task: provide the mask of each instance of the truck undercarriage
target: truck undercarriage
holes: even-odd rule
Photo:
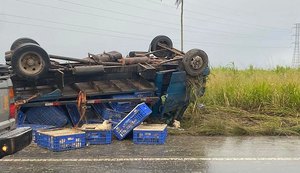
[[[138,51],[132,51],[125,57],[120,53],[115,51],[107,52],[100,54],[89,54],[84,58],[65,57],[56,55],[50,55],[34,40],[27,38],[22,38],[15,41],[11,46],[11,50],[5,53],[6,64],[9,65],[14,88],[16,103],[20,110],[25,112],[34,107],[43,107],[47,106],[56,107],[63,107],[63,109],[71,105],[78,110],[79,114],[76,121],[72,121],[72,125],[79,123],[89,108],[93,109],[94,104],[121,104],[126,103],[137,104],[141,102],[145,102],[152,108],[153,112],[150,118],[171,124],[176,119],[180,119],[188,106],[190,101],[190,87],[187,82],[188,77],[199,81],[203,85],[198,88],[200,97],[204,94],[206,77],[209,75],[208,58],[205,52],[199,49],[193,49],[185,53],[174,48],[171,40],[165,36],[157,36],[151,42],[149,51],[144,52]]]

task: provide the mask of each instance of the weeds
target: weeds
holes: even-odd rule
[[[228,67],[213,68],[208,80],[206,92],[203,97],[195,97],[192,103],[186,112],[182,125],[186,130],[184,133],[195,135],[285,135],[299,135],[300,133],[300,78],[300,69],[294,69],[286,67],[277,67],[271,70],[255,69],[252,65],[246,70],[237,70],[233,64]],[[191,90],[194,96],[198,88],[199,84],[193,86]],[[199,109],[197,104],[202,103],[206,105],[206,109]]]
[[[271,111],[280,110],[283,112],[287,111],[300,112],[300,70],[278,67],[274,70],[269,70],[253,69],[253,67],[247,70],[238,70],[230,68],[217,68],[212,70],[213,75],[209,76],[206,93],[204,97],[198,98],[198,102],[202,102],[208,105],[214,105],[240,108],[244,110],[257,112],[270,110]]]

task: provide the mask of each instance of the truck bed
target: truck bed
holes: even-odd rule
[[[92,81],[86,82],[82,82],[72,83],[65,86],[61,89],[54,85],[46,85],[34,87],[19,88],[15,88],[16,97],[18,100],[22,99],[27,99],[36,94],[40,92],[40,97],[39,97],[31,101],[56,100],[60,100],[76,98],[80,90],[86,93],[88,97],[103,96],[117,94],[121,94],[138,92],[153,91],[156,89],[153,83],[146,80],[142,78],[133,78],[131,79],[107,80]]]

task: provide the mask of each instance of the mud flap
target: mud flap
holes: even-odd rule
[[[162,105],[163,103],[161,115],[165,118],[167,122],[171,123],[172,121],[178,117],[182,117],[182,115],[184,112],[187,106],[189,101],[189,97],[187,92],[186,73],[187,72],[182,71],[178,72],[173,72],[170,81],[166,94],[162,100]]]

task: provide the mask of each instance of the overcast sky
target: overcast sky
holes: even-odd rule
[[[125,55],[131,50],[147,50],[150,42],[157,35],[167,35],[173,40],[175,47],[180,48],[180,11],[174,4],[174,0],[130,0],[48,0],[0,0],[0,51],[3,57],[5,51],[9,50],[11,43],[19,37],[29,37],[35,39],[48,53],[83,58],[89,53],[100,53],[104,51],[116,50],[121,52]],[[295,0],[185,0],[184,9],[185,30],[184,51],[194,48],[204,49],[209,56],[211,66],[225,66],[233,62],[240,68],[244,68],[253,65],[257,67],[271,68],[277,65],[290,66],[292,61],[293,47],[293,25],[300,21],[300,0]],[[4,58],[1,58],[0,62],[4,62]]]

